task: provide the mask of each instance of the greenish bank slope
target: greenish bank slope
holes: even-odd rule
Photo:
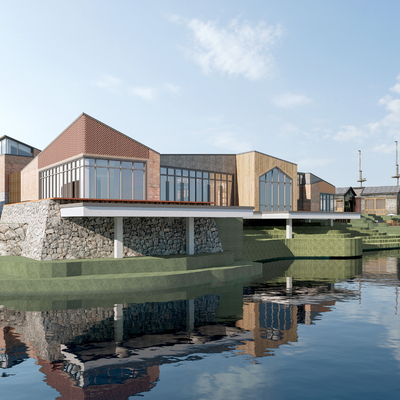
[[[224,253],[202,254],[191,256],[139,257],[120,259],[102,259],[47,261],[41,262],[21,257],[0,257],[0,298],[18,295],[30,296],[28,295],[73,294],[84,293],[86,294],[160,290],[165,289],[175,289],[198,285],[211,285],[229,281],[248,279],[261,274],[262,268],[261,264],[248,261],[234,261],[234,253]]]
[[[372,215],[365,215],[359,220],[353,220],[349,223],[343,223],[335,222],[333,227],[329,227],[322,223],[305,224],[293,227],[293,239],[285,239],[285,227],[244,227],[243,259],[258,261],[286,260],[304,258],[337,258],[360,257],[363,252],[400,248],[400,227],[389,226],[387,222],[389,219],[400,221],[400,216],[382,218]]]

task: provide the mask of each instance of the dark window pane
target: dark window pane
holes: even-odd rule
[[[193,178],[191,178],[190,181],[190,186],[189,190],[190,196],[190,201],[196,201],[196,180]]]
[[[132,170],[130,169],[124,169],[121,171],[122,177],[121,187],[122,191],[122,199],[127,200],[131,200],[133,199],[132,192]]]
[[[8,146],[7,153],[9,154],[16,155],[18,154],[17,143],[15,141],[8,139],[7,138]]]
[[[109,177],[110,183],[109,181],[110,187],[110,199],[120,199],[120,175],[121,171],[119,168],[117,169],[110,168],[109,173]]]
[[[165,176],[161,176],[160,181],[160,199],[161,201],[165,201],[167,200],[166,196],[167,190],[167,177]]]
[[[120,161],[118,161],[110,160],[109,163],[110,168],[120,168]]]
[[[93,167],[87,167],[89,166],[85,167],[85,198],[90,198],[92,199],[96,198],[95,185],[95,168]],[[64,178],[64,173],[62,173],[60,182],[62,190],[61,189],[62,193],[61,192],[62,197],[65,197],[64,192],[64,187],[65,183]]]
[[[134,164],[134,169],[144,169],[144,163],[140,163],[136,162]]]
[[[94,166],[95,164],[95,160],[93,159],[84,159],[85,166],[86,165]]]
[[[171,176],[169,176],[168,179],[169,192],[168,199],[169,201],[173,201],[175,200],[174,193],[175,187],[174,189],[175,177]]]
[[[202,192],[202,180],[200,179],[196,179],[196,200],[197,202],[201,202],[203,201]]]
[[[272,204],[272,184],[271,182],[267,182],[266,185],[266,204],[267,206],[271,206]]]
[[[265,191],[265,183],[264,181],[260,181],[260,211],[265,211],[265,204],[266,206],[265,199],[266,198]]]
[[[123,160],[122,164],[122,168],[127,169],[132,169],[132,162],[124,162]]]
[[[18,145],[18,154],[22,156],[31,156],[32,154],[32,148],[31,148],[20,143]]]
[[[100,167],[96,168],[96,198],[101,199],[107,199],[108,197],[108,168],[98,168]]]
[[[289,184],[284,185],[286,186],[286,204],[288,212],[290,210],[291,202],[291,185]]]
[[[144,171],[142,170],[134,170],[134,199],[137,200],[144,200],[145,191],[144,188]]]
[[[182,187],[181,182],[182,184],[182,178],[180,177],[176,177],[175,180],[175,200],[178,201],[183,201],[182,198]]]
[[[183,178],[183,201],[189,201],[189,185],[188,178]]]
[[[277,168],[275,168],[272,170],[273,174],[273,180],[274,182],[278,182],[278,176],[279,172]]]

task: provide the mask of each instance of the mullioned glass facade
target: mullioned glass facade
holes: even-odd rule
[[[105,159],[83,158],[76,160],[61,164],[45,170],[39,173],[39,196],[41,199],[54,197],[104,199],[143,200],[146,198],[145,183],[146,179],[146,163],[133,161],[125,161]]]
[[[292,180],[285,174],[277,168],[272,169],[260,177],[260,211],[292,211]]]
[[[160,173],[160,200],[165,201],[209,202],[214,203],[214,205],[223,206],[234,206],[233,191],[233,174],[227,174],[188,169],[161,167]]]

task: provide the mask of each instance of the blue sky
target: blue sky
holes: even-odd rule
[[[2,0],[0,4],[0,132],[42,149],[83,111],[161,153],[234,153],[256,150],[296,163],[299,171],[312,172],[338,187],[358,184],[358,150],[362,150],[364,175],[367,179],[366,185],[391,185],[397,182],[390,177],[395,173],[395,140],[400,140],[400,46],[399,1],[342,0],[202,1],[108,1],[98,0],[38,1]]]

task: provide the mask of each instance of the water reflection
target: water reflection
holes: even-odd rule
[[[257,358],[273,355],[281,345],[299,342],[300,325],[315,325],[340,302],[362,302],[360,281],[393,286],[398,290],[399,282],[399,253],[369,254],[365,259],[320,261],[313,260],[283,261],[264,265],[263,276],[250,283],[242,283],[215,288],[203,288],[203,293],[195,292],[164,293],[152,294],[153,301],[123,302],[104,306],[104,302],[116,299],[102,300],[103,306],[80,307],[84,303],[93,305],[95,299],[39,299],[19,300],[16,304],[30,306],[41,303],[46,305],[44,310],[16,310],[15,305],[16,300],[8,300],[0,309],[0,364],[4,376],[11,376],[20,364],[31,358],[35,359],[47,385],[57,390],[61,399],[126,399],[136,394],[149,392],[163,380],[161,365],[197,361],[210,354],[222,354],[245,355]],[[286,289],[286,276],[293,276],[293,288],[289,293]],[[72,307],[64,311],[53,309],[57,304]],[[397,293],[394,297],[397,312]],[[143,299],[149,300],[149,293]]]

